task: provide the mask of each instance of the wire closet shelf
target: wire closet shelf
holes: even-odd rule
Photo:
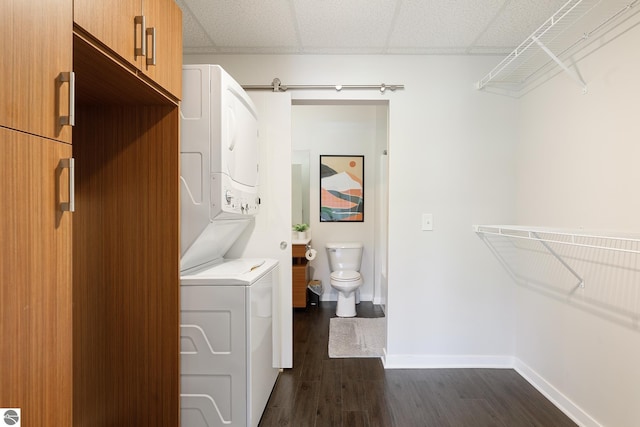
[[[561,69],[581,87],[586,94],[586,84],[569,59],[571,55],[587,45],[598,34],[619,24],[622,16],[639,4],[640,0],[569,0],[553,15],[486,75],[476,83],[477,89],[496,88],[512,95],[524,93],[526,87],[557,67]]]
[[[540,242],[575,246],[610,251],[635,254],[640,254],[640,238],[627,237],[599,234],[593,234],[555,230],[536,227],[530,227],[506,225],[474,225],[473,227],[475,232],[481,235],[493,235],[508,238],[532,240]]]

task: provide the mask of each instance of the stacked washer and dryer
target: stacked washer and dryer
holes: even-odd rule
[[[270,259],[225,259],[224,256],[257,214],[260,202],[258,190],[258,121],[255,106],[239,84],[217,65],[184,65],[183,70],[183,97],[181,108],[181,421],[182,427],[257,426],[277,377],[278,369],[273,367],[273,291],[279,285],[277,261]]]

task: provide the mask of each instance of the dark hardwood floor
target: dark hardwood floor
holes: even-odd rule
[[[517,373],[509,369],[439,369],[385,370],[380,360],[375,358],[329,359],[328,352],[329,318],[335,317],[335,302],[322,302],[320,306],[294,310],[294,367],[280,374],[259,425],[263,427],[280,426],[307,427],[406,427],[421,426],[518,427],[522,426],[559,427],[576,425]],[[358,304],[358,317],[383,317],[381,309],[368,301]]]

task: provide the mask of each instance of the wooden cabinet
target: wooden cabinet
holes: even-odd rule
[[[60,82],[60,73],[72,72],[72,0],[43,1],[5,0],[0,8],[0,126],[21,130],[32,134],[67,142],[71,142],[71,127],[60,123],[60,117],[69,115],[70,82]]]
[[[77,26],[118,55],[138,70],[142,76],[148,78],[177,98],[181,98],[182,30],[182,15],[180,9],[173,0],[74,0],[74,21]]]
[[[292,303],[294,308],[305,308],[307,305],[308,262],[305,257],[306,245],[300,244],[292,244]]]
[[[179,121],[177,89],[160,86],[161,75],[150,77],[135,69],[81,28],[73,26],[72,0],[4,0],[0,12],[0,183],[0,337],[0,407],[20,407],[23,427],[102,427],[113,426],[150,427],[179,425]],[[70,199],[70,171],[61,160],[75,157],[75,213],[63,211],[60,206]],[[171,76],[181,75],[181,37],[172,55]],[[73,71],[75,78],[75,102],[70,102],[70,83],[59,79],[60,73]],[[75,106],[75,127],[61,126],[59,116],[67,114]],[[175,2],[157,0],[158,12],[172,14]],[[106,2],[119,17],[121,2]],[[78,7],[103,3],[75,0]],[[119,20],[105,18],[105,29]]]
[[[22,426],[71,426],[72,402],[72,244],[72,213],[60,211],[60,204],[68,199],[69,172],[60,167],[60,160],[71,157],[71,145],[0,127],[0,198],[4,207],[0,211],[0,301],[0,335],[4,343],[0,347],[0,406],[21,408]]]
[[[44,1],[9,0],[2,2],[0,17],[0,152],[0,255],[0,335],[4,344],[0,346],[0,406],[21,408],[21,426],[44,426],[71,425],[72,417],[72,243],[72,214],[61,210],[61,203],[68,201],[69,171],[61,166],[61,160],[72,157],[71,127],[62,123],[59,117],[69,115],[71,88],[70,81],[61,82],[61,73],[69,77],[72,70],[72,0]]]

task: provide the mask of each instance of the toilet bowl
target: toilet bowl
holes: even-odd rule
[[[337,317],[352,317],[356,316],[356,292],[363,282],[361,275],[359,271],[361,263],[363,247],[361,243],[327,243],[326,247],[331,270],[330,279],[331,286],[338,291],[338,295],[336,313]]]
[[[352,317],[356,316],[356,291],[363,283],[360,273],[355,271],[338,271],[332,273],[330,277],[330,283],[332,287],[338,291],[338,296],[336,314],[339,317]]]

